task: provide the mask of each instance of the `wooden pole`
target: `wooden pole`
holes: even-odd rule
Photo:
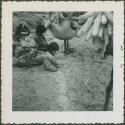
[[[64,40],[64,54],[66,55],[67,52],[66,51],[67,42],[68,41]]]
[[[67,51],[69,48],[69,43],[67,39]]]

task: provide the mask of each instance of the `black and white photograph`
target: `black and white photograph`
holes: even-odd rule
[[[96,2],[84,3],[76,2],[54,2],[37,2],[28,2],[23,6],[25,2],[15,2],[9,7],[11,12],[7,11],[6,9],[9,4],[5,2],[3,5],[3,18],[2,22],[3,27],[2,30],[3,36],[2,38],[3,46],[2,50],[4,54],[2,63],[4,68],[2,69],[3,73],[3,95],[2,93],[3,102],[2,106],[3,111],[8,104],[10,106],[6,109],[10,112],[7,114],[15,113],[9,120],[17,123],[19,118],[22,118],[21,123],[24,118],[24,122],[35,119],[36,118],[38,123],[40,118],[37,114],[35,118],[35,113],[43,113],[41,116],[44,123],[47,121],[47,116],[51,123],[59,123],[52,120],[57,118],[50,113],[60,113],[58,117],[62,118],[61,113],[67,113],[64,117],[70,121],[72,121],[68,113],[80,113],[74,120],[77,114],[72,116],[75,123],[83,121],[90,124],[89,116],[90,114],[90,119],[94,119],[92,123],[96,122],[97,124],[96,116],[101,120],[98,121],[107,123],[106,120],[114,123],[117,121],[122,121],[123,105],[124,84],[123,79],[123,69],[124,65],[123,60],[123,51],[124,47],[123,42],[124,29],[123,20],[123,9],[114,11],[116,7],[121,7],[123,2],[119,3],[111,2],[97,3],[98,8],[96,8]],[[6,121],[5,115],[8,111],[5,111],[2,118]],[[82,120],[81,112],[87,118]],[[120,113],[119,117],[116,116],[117,112]],[[117,107],[119,103],[120,107],[118,109]],[[99,113],[105,114],[99,116]],[[115,117],[119,118],[119,120],[113,118]],[[107,4],[107,8],[103,7]],[[28,114],[30,114],[28,119],[27,121]],[[50,116],[45,113],[51,114]],[[10,27],[7,29],[4,27]],[[89,113],[86,115],[83,113]],[[63,119],[62,121],[68,121]],[[110,121],[112,119],[115,121]],[[111,116],[111,119],[108,117]]]
[[[12,97],[13,101],[12,105],[14,111],[92,111],[113,110],[113,95],[112,91],[113,87],[113,32],[113,12],[14,12],[13,15],[13,83],[12,90],[13,94]]]

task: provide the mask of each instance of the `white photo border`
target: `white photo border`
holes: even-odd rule
[[[2,18],[1,39],[2,49],[1,47],[2,54],[1,59],[2,57],[1,64],[1,72],[2,86],[1,84],[2,92],[1,101],[2,101],[1,105],[2,111],[2,123],[123,123],[124,117],[124,82],[124,50],[120,50],[122,46],[124,49],[124,2],[122,1],[117,2],[113,1],[103,1],[87,2],[83,1],[75,2],[68,1],[68,2],[61,1],[55,2],[38,1],[22,2],[4,2],[3,0],[2,5]],[[113,45],[114,50],[113,63],[114,74],[113,81],[114,81],[113,86],[113,111],[77,111],[73,112],[73,111],[56,112],[46,111],[48,112],[42,111],[36,112],[29,111],[23,112],[25,111],[12,111],[12,25],[13,19],[12,21],[14,11],[47,11],[45,12],[52,11],[113,11],[114,13],[114,32],[113,39],[114,47]]]

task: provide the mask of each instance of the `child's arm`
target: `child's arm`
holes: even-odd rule
[[[35,38],[35,42],[36,40],[38,50],[41,50],[46,51],[48,46],[47,42],[44,36],[43,34],[43,36],[39,36],[39,38],[37,37]]]
[[[41,36],[36,35],[34,39],[35,39],[35,40],[38,44],[40,46],[47,45],[47,42],[44,35],[39,35]]]

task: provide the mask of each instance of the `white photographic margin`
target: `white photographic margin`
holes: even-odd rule
[[[123,123],[124,115],[123,117],[124,105],[124,54],[124,50],[120,50],[122,46],[124,49],[124,2],[122,1],[117,2],[111,1],[101,2],[103,1],[89,2],[60,2],[39,2],[31,1],[29,2],[2,2],[2,33],[1,31],[2,37],[1,39],[2,49],[1,74],[2,75],[1,80],[2,78],[2,98],[1,102],[2,106],[2,123]],[[113,111],[65,111],[61,112],[57,111],[56,112],[46,111],[34,111],[36,112],[30,111],[12,111],[12,31],[13,15],[12,15],[14,11],[47,11],[45,12],[52,11],[113,11],[114,13],[114,17],[113,15],[114,21],[114,36],[113,40],[114,46],[113,45],[114,51],[113,62],[114,74],[113,81],[114,79],[113,88]]]

